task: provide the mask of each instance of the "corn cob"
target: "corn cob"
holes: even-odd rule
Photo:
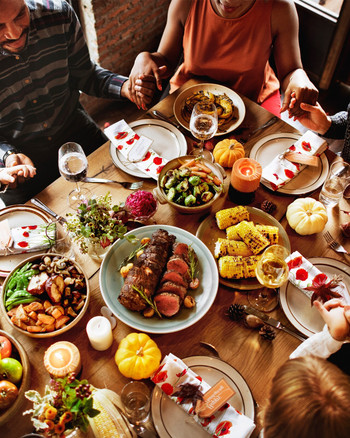
[[[215,215],[218,227],[222,230],[243,220],[249,220],[249,213],[247,209],[243,206],[238,206],[236,207],[220,210]]]
[[[238,256],[225,256],[218,259],[219,267],[219,272],[222,277],[232,279],[251,278],[255,277],[255,270],[257,262],[261,256],[250,256],[246,257]]]
[[[260,233],[255,227],[255,226],[246,221],[241,221],[237,228],[237,231],[242,240],[244,241],[254,254],[258,254],[260,252],[270,244],[269,240]]]
[[[226,229],[226,238],[230,240],[242,240],[237,231],[238,224],[230,226],[227,228]],[[253,224],[255,224],[251,221],[250,221],[247,223]]]
[[[279,238],[279,230],[277,226],[263,225],[259,224],[255,225],[257,230],[262,234],[269,240],[271,245],[276,244],[278,244]]]
[[[252,255],[252,253],[246,244],[242,241],[228,240],[229,239],[218,238],[218,239],[215,245],[214,254],[216,258],[218,258],[226,255],[235,256],[247,256]]]
[[[260,256],[255,256],[244,257],[244,261],[243,259],[244,265],[244,278],[251,278],[256,277],[256,275],[255,271],[257,263],[260,258]]]

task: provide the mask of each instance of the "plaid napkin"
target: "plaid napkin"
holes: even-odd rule
[[[249,418],[236,410],[227,403],[209,418],[199,418],[194,411],[194,407],[191,401],[181,403],[182,397],[175,396],[171,395],[181,390],[180,385],[189,384],[199,386],[199,390],[203,393],[210,389],[210,385],[203,381],[201,377],[188,368],[184,362],[172,354],[168,354],[163,360],[161,365],[154,375],[151,380],[166,394],[212,436],[218,437],[222,435],[228,438],[248,438],[251,434],[255,427],[254,422]]]
[[[41,251],[50,248],[55,240],[56,230],[56,224],[52,223],[48,228],[48,224],[31,225],[13,228],[10,230],[12,239],[10,245],[6,248],[0,248],[0,255],[6,255]]]
[[[307,290],[306,288],[317,286],[322,283],[326,283],[333,280],[323,273],[309,261],[305,258],[297,251],[296,251],[286,258],[289,269],[289,281],[311,299],[313,292],[312,290]],[[341,295],[345,303],[350,304],[350,294],[342,280],[337,287],[333,288],[333,290]]]
[[[261,182],[269,187],[273,190],[277,190],[286,184],[303,170],[306,166],[298,163],[294,163],[284,158],[284,154],[291,151],[311,156],[319,156],[327,149],[327,145],[326,141],[311,131],[307,131],[306,133],[283,153],[275,157],[270,164],[263,169],[262,174]]]
[[[161,170],[167,162],[167,160],[161,157],[150,148],[152,140],[144,136],[140,136],[132,130],[132,129],[123,119],[106,128],[104,131],[106,135],[112,143],[128,161],[132,163],[147,176],[157,180]]]

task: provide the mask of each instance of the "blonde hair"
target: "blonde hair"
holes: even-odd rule
[[[264,438],[327,438],[331,437],[344,438],[350,438],[350,378],[334,365],[325,360],[311,356],[288,360],[277,372],[273,380],[268,402],[261,415],[264,429]]]

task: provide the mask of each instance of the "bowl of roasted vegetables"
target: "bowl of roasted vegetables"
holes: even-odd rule
[[[227,175],[221,166],[201,157],[195,157],[189,155],[173,159],[164,166],[159,175],[157,187],[154,192],[160,203],[168,203],[181,213],[188,214],[202,213],[209,210],[213,205],[224,193],[224,179]]]
[[[40,338],[46,338],[59,335],[67,331],[77,324],[87,309],[90,294],[88,280],[81,267],[72,259],[56,254],[45,254],[32,256],[23,261],[15,267],[6,279],[3,287],[0,304],[2,313],[6,316],[9,323],[18,331],[31,337]]]
[[[0,352],[1,356],[0,361],[0,426],[6,423],[12,417],[17,414],[24,400],[24,392],[29,389],[30,383],[30,363],[26,352],[22,346],[15,338],[5,331],[0,330]]]

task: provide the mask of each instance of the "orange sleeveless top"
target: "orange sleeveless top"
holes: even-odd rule
[[[191,78],[200,78],[205,81],[209,79],[219,83],[225,85],[259,103],[263,101],[279,88],[279,82],[268,62],[272,49],[271,14],[273,0],[267,1],[257,0],[248,12],[239,18],[227,19],[217,15],[212,6],[210,0],[193,0],[185,24],[183,41],[184,61],[170,81],[171,93]]]

